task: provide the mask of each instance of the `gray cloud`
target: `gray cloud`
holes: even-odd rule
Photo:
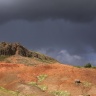
[[[43,49],[36,50],[42,53],[50,56],[54,58],[55,58],[62,63],[75,65],[79,65],[83,66],[85,64],[89,62],[91,63],[89,60],[84,58],[84,56],[80,56],[75,54],[73,55],[68,52],[69,51],[62,49],[64,50],[60,50],[54,49],[54,50],[51,48],[45,48],[47,49],[41,48]],[[96,61],[92,60],[92,64],[95,64]]]
[[[23,19],[31,21],[35,21],[49,19],[62,19],[75,22],[89,22],[95,19],[96,15],[96,0],[0,0],[0,22],[2,23],[6,22],[10,20],[19,19]]]

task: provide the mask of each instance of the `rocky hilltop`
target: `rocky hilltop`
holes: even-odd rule
[[[0,55],[19,55],[27,57],[30,57],[32,55],[31,52],[28,51],[28,50],[18,43],[11,43],[1,42],[0,45]]]
[[[13,43],[1,42],[0,45],[0,56],[3,55],[4,56],[8,56],[19,55],[25,57],[32,57],[42,60],[47,60],[56,61],[56,60],[48,56],[46,56],[40,53],[32,51],[30,51],[20,44],[18,43]]]

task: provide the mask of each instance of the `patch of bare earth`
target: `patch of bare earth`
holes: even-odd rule
[[[33,92],[36,96],[51,96],[50,91],[59,90],[68,91],[71,95],[72,96],[79,96],[81,94],[90,94],[92,96],[96,96],[96,69],[78,68],[71,66],[66,65],[57,63],[55,64],[40,64],[32,66],[28,66],[21,64],[14,64],[4,63],[0,63],[0,86],[2,86],[8,89],[13,90],[17,90],[21,91],[22,94],[26,94],[24,92],[31,94]],[[32,86],[27,84],[31,82],[36,82],[36,84],[41,85],[47,86],[47,90],[45,91],[42,90],[36,86]],[[38,82],[38,80],[37,76],[44,75],[44,74],[48,76],[43,80],[40,82]],[[82,82],[78,84],[75,83],[76,78]],[[39,92],[39,95],[38,94]]]

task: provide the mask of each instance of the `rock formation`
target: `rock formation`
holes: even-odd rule
[[[1,42],[0,45],[0,55],[5,55],[9,56],[14,55],[18,55],[26,57],[32,57],[37,58],[43,60],[49,60],[56,61],[56,60],[52,58],[39,53],[27,50],[27,49],[18,43],[11,43]]]
[[[25,48],[18,43],[12,43],[14,44],[10,43],[2,42],[0,44],[0,55],[19,55],[29,57],[31,56],[31,53]]]

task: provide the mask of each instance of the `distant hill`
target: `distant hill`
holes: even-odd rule
[[[38,52],[30,51],[20,44],[18,43],[13,43],[1,42],[0,45],[0,61],[5,61],[9,63],[14,63],[12,62],[17,63],[31,64],[35,63],[34,64],[37,62],[38,63],[42,62],[47,63],[52,63],[50,62],[54,63],[52,62],[58,62],[58,61],[50,57],[45,55]]]

